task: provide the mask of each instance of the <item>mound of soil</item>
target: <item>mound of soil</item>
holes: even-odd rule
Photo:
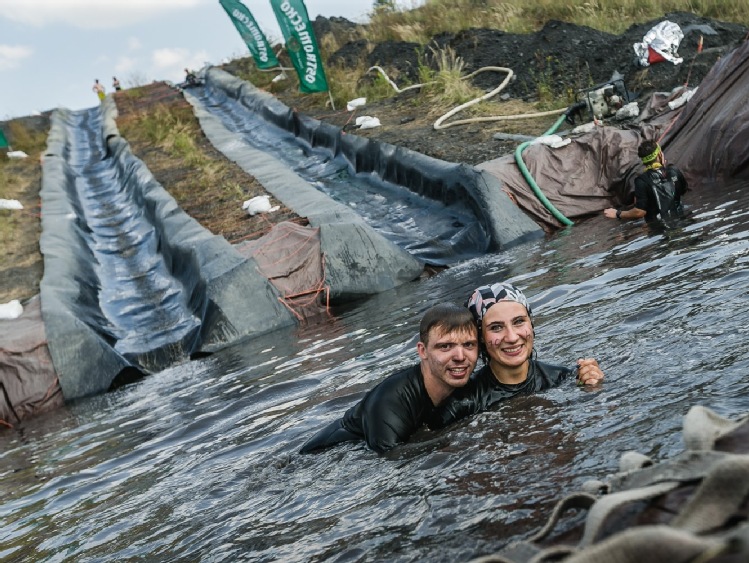
[[[496,29],[471,29],[452,34],[440,34],[430,44],[437,50],[450,49],[465,62],[465,74],[487,66],[509,67],[515,77],[501,93],[505,104],[517,101],[529,103],[538,102],[541,95],[550,95],[564,107],[578,100],[578,91],[620,76],[631,95],[642,107],[653,92],[669,92],[682,85],[698,86],[717,60],[747,38],[747,26],[704,18],[690,13],[667,13],[663,18],[631,26],[625,33],[616,36],[587,27],[551,20],[538,32],[523,35],[507,33]],[[273,94],[290,107],[360,135],[414,150],[444,160],[474,165],[513,152],[518,142],[494,140],[493,135],[499,131],[532,135],[542,134],[554,124],[556,117],[463,125],[436,131],[433,127],[435,120],[449,109],[436,113],[417,89],[407,91],[356,110],[356,115],[376,116],[383,126],[364,130],[355,128],[355,115],[346,111],[337,111],[325,106],[327,96],[299,94],[296,80],[288,80],[285,87],[273,86]],[[328,58],[327,65],[341,66],[356,73],[357,61],[364,60],[368,66],[380,65],[397,84],[418,83],[419,49],[415,43],[389,41],[372,46],[360,38],[346,43]],[[636,63],[633,45],[641,42],[648,31],[664,19],[677,23],[685,34],[678,51],[683,63],[662,62],[643,68]],[[324,43],[326,34],[340,32],[339,44],[353,33],[352,27],[318,17],[314,24],[319,41]],[[496,88],[505,74],[485,72],[473,79],[475,85],[486,91]],[[422,50],[423,60],[436,69],[431,49]],[[371,80],[375,73],[368,73],[360,80]],[[698,53],[700,35],[703,39],[703,49]],[[454,119],[467,117],[459,114]]]

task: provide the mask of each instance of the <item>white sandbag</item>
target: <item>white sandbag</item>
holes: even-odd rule
[[[6,320],[19,318],[23,312],[23,307],[18,299],[16,299],[9,302],[0,305],[0,319]]]
[[[620,108],[615,115],[615,119],[620,120],[637,117],[639,114],[639,107],[636,101],[633,101]]]
[[[545,135],[538,137],[531,142],[531,144],[542,144],[548,146],[552,148],[559,148],[567,145],[571,143],[571,139],[564,139],[560,136],[555,134],[551,134],[549,135]]]
[[[367,129],[379,127],[381,125],[380,121],[377,117],[367,116],[361,116],[356,119],[356,125],[361,129]]]
[[[347,111],[352,111],[357,108],[362,107],[366,105],[366,98],[362,97],[363,98],[357,98],[348,102],[347,103]]]
[[[17,210],[23,209],[23,205],[17,200],[0,199],[0,209]]]

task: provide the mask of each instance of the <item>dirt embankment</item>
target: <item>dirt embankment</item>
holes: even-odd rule
[[[449,48],[465,62],[464,74],[489,66],[509,67],[515,77],[494,100],[495,115],[518,113],[513,104],[552,99],[563,107],[575,102],[577,91],[621,76],[626,87],[642,107],[653,92],[668,92],[683,85],[698,86],[717,60],[747,38],[749,30],[746,26],[705,18],[689,13],[668,13],[662,18],[631,26],[624,34],[612,35],[588,27],[552,20],[539,31],[531,34],[513,34],[494,29],[470,29],[454,34],[443,34],[434,38],[432,45],[438,52]],[[325,96],[298,94],[296,80],[288,80],[285,89],[273,84],[273,93],[288,106],[366,137],[408,148],[444,160],[474,165],[513,152],[518,142],[497,140],[492,137],[498,132],[541,135],[555,123],[556,117],[462,125],[436,131],[433,123],[450,108],[434,108],[418,91],[408,91],[379,102],[369,103],[354,114],[324,108]],[[327,66],[339,65],[356,72],[356,61],[363,57],[368,66],[380,65],[397,84],[418,83],[419,45],[402,42],[388,42],[371,46],[361,39],[349,42],[328,58]],[[677,52],[684,62],[676,65],[666,61],[643,68],[635,63],[634,43],[641,43],[647,31],[664,19],[677,23],[685,34]],[[352,34],[351,27],[319,18],[314,22],[318,38],[327,33]],[[485,91],[495,89],[504,77],[505,73],[485,72],[476,77],[475,84]],[[353,126],[357,115],[377,116],[382,124],[379,128],[359,130]],[[465,114],[457,114],[446,122],[471,117]],[[361,77],[361,82],[374,79],[373,71]],[[698,53],[699,37],[703,39],[703,49]],[[428,62],[430,50],[423,50]]]
[[[669,91],[681,85],[697,86],[719,58],[748,37],[746,26],[705,19],[686,12],[635,25],[619,36],[563,22],[550,21],[538,32],[525,35],[509,34],[497,29],[473,29],[454,34],[443,34],[433,40],[437,49],[451,48],[465,63],[466,74],[484,66],[503,66],[511,68],[516,76],[503,92],[510,98],[495,105],[499,114],[512,103],[533,103],[545,94],[572,101],[576,90],[610,80],[615,72],[623,76],[627,88],[644,101],[654,91]],[[115,98],[119,110],[118,127],[131,146],[134,154],[144,161],[157,180],[175,197],[184,210],[208,229],[234,243],[261,236],[276,223],[284,220],[305,221],[283,207],[278,213],[250,217],[240,208],[244,200],[266,193],[257,182],[215,150],[202,133],[197,122],[180,92],[161,82],[121,92]],[[447,161],[474,165],[512,152],[518,143],[493,139],[496,132],[542,135],[554,122],[555,118],[463,125],[437,131],[432,127],[436,119],[450,108],[437,110],[417,91],[409,91],[366,106],[354,113],[325,107],[325,95],[300,95],[293,77],[283,86],[274,85],[274,94],[288,106],[356,134],[400,146]],[[24,179],[17,192],[32,220],[11,221],[11,236],[21,244],[5,245],[0,266],[0,303],[14,298],[25,299],[37,294],[43,266],[38,248],[39,231],[38,206],[41,177],[37,154],[13,167],[15,177]],[[326,64],[354,68],[359,57],[364,56],[368,65],[383,66],[396,82],[418,82],[418,57],[415,44],[390,42],[372,46],[361,40],[349,41],[353,24],[331,25],[331,20],[320,18],[315,22],[318,38],[329,32],[342,34],[344,46],[330,57]],[[686,33],[678,51],[685,61],[679,65],[663,62],[643,69],[635,65],[633,45],[654,25],[665,18],[678,24]],[[174,115],[192,140],[198,157],[186,160],[171,147],[146,136],[147,122],[163,112]],[[362,131],[354,126],[356,115],[378,116],[383,126]],[[492,90],[503,77],[494,72],[479,75],[475,83],[484,90]],[[223,67],[230,72],[248,63],[240,59]],[[703,36],[703,50],[697,53],[697,42]],[[373,74],[366,74],[361,80],[372,80]]]

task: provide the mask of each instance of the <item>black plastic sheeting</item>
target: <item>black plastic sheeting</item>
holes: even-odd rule
[[[336,201],[312,186],[271,154],[250,146],[240,135],[227,129],[218,117],[209,112],[200,101],[185,90],[184,97],[191,105],[203,131],[213,146],[249,174],[280,202],[309,221],[310,233],[319,229],[321,268],[324,268],[324,282],[329,291],[330,302],[354,300],[390,289],[418,278],[424,272],[424,263],[380,234],[350,207]],[[280,257],[292,249],[286,247],[293,238],[284,243],[272,236],[274,251]],[[262,271],[266,271],[266,259],[254,255]],[[297,289],[301,291],[309,288],[305,286]]]
[[[469,166],[441,161],[407,149],[340,132],[339,128],[293,111],[276,99],[218,69],[210,68],[206,73],[206,86],[189,90],[209,112],[219,117],[226,128],[240,135],[245,142],[280,159],[306,181],[336,201],[350,207],[378,232],[423,262],[435,265],[449,265],[521,242],[540,233],[539,228],[519,211],[502,191],[498,182]]]
[[[42,308],[50,351],[66,400],[108,390],[122,373],[152,373],[197,354],[209,352],[253,333],[258,334],[295,322],[289,311],[279,302],[276,290],[259,274],[253,261],[241,256],[221,237],[213,235],[184,213],[118,135],[114,123],[114,104],[109,99],[101,107],[75,112],[57,110],[54,114],[43,164],[41,248],[46,270],[41,283]]]

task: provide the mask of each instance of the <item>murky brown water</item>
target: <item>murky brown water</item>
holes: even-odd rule
[[[537,529],[556,500],[590,478],[602,478],[617,467],[619,454],[633,449],[662,460],[681,451],[681,419],[691,405],[703,404],[728,417],[749,411],[749,345],[745,319],[749,318],[749,232],[747,186],[718,186],[707,196],[689,195],[695,214],[692,224],[665,234],[596,217],[550,239],[458,265],[431,279],[412,283],[340,310],[331,321],[307,328],[281,331],[191,363],[171,368],[116,392],[82,401],[0,437],[0,561],[462,561],[491,552]],[[315,456],[300,456],[295,452],[318,427],[338,416],[366,390],[394,370],[415,360],[414,339],[421,312],[438,299],[461,301],[478,284],[510,278],[525,289],[535,307],[539,358],[567,363],[582,355],[596,355],[608,376],[601,391],[587,393],[570,384],[536,396],[514,400],[436,434],[425,431],[384,458],[358,445],[344,445]]]

